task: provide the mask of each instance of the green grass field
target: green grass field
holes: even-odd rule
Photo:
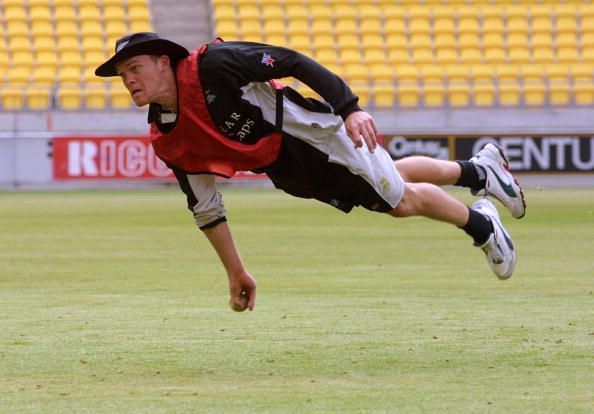
[[[518,246],[519,258],[514,277],[502,283],[491,274],[483,255],[459,229],[420,218],[398,220],[360,210],[347,215],[312,201],[295,199],[269,190],[224,190],[230,222],[244,259],[258,283],[258,299],[255,312],[233,313],[228,306],[226,275],[204,236],[195,227],[181,191],[31,193],[0,193],[0,413],[315,413],[590,413],[594,406],[594,190],[529,190],[527,218],[516,221],[501,209],[502,217]],[[471,198],[459,191],[456,195],[471,203]]]

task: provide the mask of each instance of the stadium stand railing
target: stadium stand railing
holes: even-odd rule
[[[316,59],[347,80],[359,96],[362,103],[374,107],[493,107],[594,106],[594,3],[588,1],[436,0],[212,0],[213,34],[227,40],[247,40],[288,46]],[[290,79],[284,79],[306,94],[313,93],[309,88]]]
[[[3,111],[42,110],[57,108],[66,110],[89,109],[104,109],[108,107],[128,108],[131,102],[120,80],[104,80],[94,76],[94,69],[110,55],[116,39],[129,32],[152,30],[151,15],[148,0],[3,0],[0,4],[0,70],[2,74],[0,89],[0,103]]]

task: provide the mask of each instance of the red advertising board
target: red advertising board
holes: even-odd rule
[[[149,137],[144,135],[139,136],[97,137],[80,136],[56,137],[52,139],[53,155],[53,174],[55,180],[173,180],[173,173],[155,154]],[[264,174],[259,175],[248,172],[237,173],[234,178],[246,180],[261,179],[267,179]]]

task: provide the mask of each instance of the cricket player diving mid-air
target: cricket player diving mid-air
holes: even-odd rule
[[[377,142],[377,130],[373,118],[358,106],[358,99],[343,80],[310,58],[290,49],[257,43],[215,40],[190,52],[179,45],[147,31],[124,36],[116,42],[114,55],[96,69],[96,75],[103,77],[120,76],[137,107],[149,104],[148,119],[154,152],[173,170],[198,225],[218,254],[228,275],[231,307],[236,311],[254,310],[257,284],[245,267],[233,240],[221,196],[215,185],[214,176],[232,177],[237,171],[251,171],[266,174],[276,187],[294,196],[319,200],[347,213],[357,206],[396,217],[422,216],[452,224],[466,232],[486,255],[489,266],[498,278],[507,280],[512,274],[516,261],[516,249],[490,198],[497,199],[516,219],[525,216],[525,204],[522,190],[508,169],[508,162],[501,149],[489,143],[470,160],[449,161],[413,156],[395,162]],[[481,197],[470,208],[441,189],[445,184],[468,187],[473,194]],[[274,79],[293,77],[310,87],[322,97],[323,101],[303,97],[292,88],[284,87]]]

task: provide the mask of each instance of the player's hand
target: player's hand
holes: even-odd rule
[[[365,111],[357,111],[348,115],[345,121],[345,125],[347,133],[353,142],[356,148],[359,148],[363,146],[363,140],[364,140],[370,152],[373,152],[377,146],[377,137],[376,139],[377,129],[373,117]]]
[[[250,312],[254,309],[256,296],[256,283],[253,277],[247,271],[242,271],[240,274],[229,277],[229,281],[230,299],[229,304],[232,309],[237,312],[242,312],[249,308]]]

